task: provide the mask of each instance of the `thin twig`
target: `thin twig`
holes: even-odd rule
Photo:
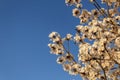
[[[110,17],[109,8],[110,10],[108,3],[109,2],[106,2],[107,6],[107,11],[108,17]]]
[[[106,14],[102,11],[100,5],[95,1],[97,0],[94,0],[93,4],[97,9],[103,16],[105,19],[106,15],[105,17]]]
[[[69,40],[67,40],[68,42],[68,50],[70,53],[70,49]]]
[[[96,60],[97,64],[98,63],[102,70],[104,75],[105,80],[107,80],[107,77],[104,69],[100,62]]]
[[[97,9],[103,16],[105,18],[104,14],[103,14],[96,4],[93,3],[93,4]]]
[[[62,45],[67,54],[71,55],[69,51],[67,50],[63,44]],[[72,57],[72,60],[75,62],[73,63],[77,63],[75,59]]]
[[[102,9],[100,5],[98,4],[96,0],[93,1],[97,4],[97,6],[100,8],[98,9]],[[103,11],[101,10],[103,14],[107,17],[107,14]]]

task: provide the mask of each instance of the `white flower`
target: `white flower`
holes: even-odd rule
[[[91,13],[89,12],[85,9],[83,9],[81,15],[79,16],[80,22],[80,23],[84,23],[88,22],[91,16]]]
[[[72,12],[73,14],[73,16],[78,17],[80,14],[80,10],[76,8],[74,8]]]
[[[75,37],[74,36],[74,40],[77,44],[78,43],[82,41],[82,39],[77,33]]]
[[[51,51],[50,52],[57,55],[64,54],[64,51],[63,46],[62,46],[55,44],[48,44],[48,48],[49,47]]]
[[[72,39],[72,35],[71,34],[67,34],[66,36],[66,40],[68,40]]]
[[[115,18],[116,20],[120,20],[120,16],[116,16]]]
[[[69,5],[73,5],[75,2],[75,0],[65,0],[65,3]]]
[[[115,40],[115,42],[116,46],[120,48],[120,37],[117,37]]]
[[[68,62],[72,62],[73,60],[73,55],[69,53],[68,52],[65,56],[65,58]]]
[[[81,31],[83,27],[82,25],[77,25],[76,28],[77,32],[81,32]]]
[[[66,71],[70,71],[71,69],[71,65],[69,64],[63,64],[63,69]]]
[[[116,13],[117,13],[115,9],[109,9],[109,15],[113,17]]]
[[[49,34],[49,38],[54,42],[60,42],[61,41],[60,36],[57,32],[53,32]]]
[[[90,2],[94,2],[94,0],[90,0]]]
[[[99,16],[99,12],[95,9],[93,10],[92,11],[92,16],[96,18]]]
[[[68,72],[72,75],[77,75],[79,72],[81,68],[82,67],[78,64],[73,64],[70,71]]]
[[[63,64],[66,60],[64,56],[61,56],[57,58],[57,63],[59,64]]]
[[[49,48],[51,49],[51,53],[57,54],[56,53],[56,52],[58,48],[59,47],[55,44],[48,44]]]
[[[49,34],[49,38],[51,38],[60,37],[60,36],[57,32],[53,32]]]
[[[78,8],[82,8],[82,4],[76,4],[77,9]]]

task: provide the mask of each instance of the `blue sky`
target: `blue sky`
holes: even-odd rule
[[[66,6],[64,2],[64,0],[0,0],[0,80],[71,80],[75,79],[76,80],[80,80],[80,76],[69,76],[69,74],[68,73],[63,71],[62,66],[57,64],[56,61],[57,56],[49,54],[49,47],[48,49],[47,45],[49,43],[49,39],[48,36],[50,32],[55,31],[59,32],[63,37],[67,33],[75,33],[75,29],[74,31],[75,26],[79,24],[79,20],[73,17],[72,16],[72,8]]]

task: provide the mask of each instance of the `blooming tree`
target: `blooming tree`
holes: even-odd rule
[[[84,9],[83,5],[81,0],[65,0],[65,3],[69,6],[75,6],[75,7],[72,12],[74,17],[75,17],[80,19],[80,24],[76,26],[76,32],[74,36],[70,34],[68,34],[64,37],[62,38],[59,33],[55,32],[50,33],[49,36],[49,37],[52,42],[48,44],[51,53],[56,55],[58,56],[57,61],[57,63],[62,65],[64,70],[68,72],[69,74],[74,75],[80,75],[83,79],[90,80],[120,80],[120,11],[119,13],[120,7],[120,0],[101,0],[101,3],[98,3],[98,0],[90,0],[89,2],[95,6],[95,9],[90,10]],[[70,42],[73,41],[78,48],[78,60],[75,60],[74,56],[72,54],[69,49],[69,42]],[[65,42],[67,42],[68,47],[65,46]],[[100,4],[106,5],[104,7],[100,7],[102,6]]]

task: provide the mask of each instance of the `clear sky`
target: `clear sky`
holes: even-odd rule
[[[63,71],[62,66],[56,63],[56,56],[49,53],[49,49],[47,45],[49,43],[49,39],[48,36],[50,32],[55,31],[59,32],[63,37],[67,33],[73,33],[75,32],[74,27],[79,24],[79,20],[73,17],[72,16],[72,8],[66,6],[64,2],[66,1],[62,0],[0,0],[0,80],[71,80],[75,79],[76,80],[80,80],[80,76],[69,76],[69,74],[68,73]]]

